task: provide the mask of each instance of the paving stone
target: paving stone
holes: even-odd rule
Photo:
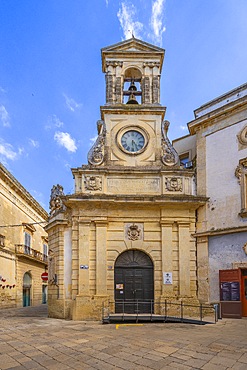
[[[212,363],[208,363],[204,365],[201,369],[206,370],[224,370],[228,369],[228,367],[219,365],[219,364],[217,365]]]
[[[187,370],[192,369],[192,367],[182,364],[174,362],[172,362],[170,363],[168,368],[172,369],[170,368],[174,369],[174,368],[182,370],[183,368],[183,370]]]
[[[246,370],[247,367],[245,363],[236,362],[231,368],[231,369],[236,370]]]
[[[219,355],[218,355],[214,357],[210,360],[210,363],[219,365],[229,367],[229,368],[233,366],[236,362],[236,360],[227,358],[225,357],[223,357]]]
[[[238,361],[244,363],[246,363],[247,365],[247,353],[244,354],[240,357]]]

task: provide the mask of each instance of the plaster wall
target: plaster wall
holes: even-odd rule
[[[209,275],[210,297],[210,302],[215,302],[219,301],[219,270],[228,269],[233,269],[233,262],[243,263],[247,263],[247,257],[243,249],[244,244],[246,243],[247,237],[247,232],[242,232],[240,233],[235,233],[224,235],[214,236],[208,237],[209,253]]]
[[[238,215],[241,209],[241,189],[235,174],[236,167],[238,166],[239,160],[247,156],[247,148],[240,148],[239,145],[237,135],[247,123],[247,119],[239,123],[218,131],[206,137],[206,179],[207,195],[210,199],[208,204],[206,213],[207,225],[207,230],[212,230],[220,228],[236,227],[246,225],[246,220],[244,220]]]

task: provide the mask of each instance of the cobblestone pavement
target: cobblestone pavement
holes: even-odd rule
[[[215,324],[201,326],[189,324],[175,324],[169,323],[129,325],[103,325],[97,322],[70,321],[47,318],[47,309],[45,305],[37,307],[4,310],[0,311],[0,370],[10,369],[14,370],[29,369],[52,369],[56,370],[75,369],[98,369],[102,370],[121,369],[132,369],[136,370],[153,369],[198,369],[213,370],[230,369],[247,370],[247,319],[238,320],[224,319]]]

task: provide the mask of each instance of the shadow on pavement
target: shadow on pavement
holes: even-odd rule
[[[41,304],[43,305],[36,306],[32,306],[16,308],[11,308],[1,309],[0,312],[0,317],[42,317],[47,318],[48,316],[48,309],[47,304]]]

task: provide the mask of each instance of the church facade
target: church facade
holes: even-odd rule
[[[49,278],[49,313],[51,317],[79,319],[101,319],[103,303],[115,302],[115,312],[121,312],[121,302],[128,302],[126,312],[135,312],[136,302],[143,302],[139,307],[139,312],[150,312],[150,302],[160,302],[166,299],[194,303],[198,303],[198,278],[197,273],[198,255],[195,238],[197,209],[203,206],[207,199],[204,195],[197,195],[194,168],[184,166],[168,137],[169,122],[165,120],[166,107],[160,104],[160,81],[165,50],[133,38],[102,49],[102,68],[106,78],[106,104],[100,107],[101,119],[97,122],[98,138],[88,154],[88,163],[72,170],[75,183],[74,194],[64,196],[61,185],[53,187],[50,204],[51,212],[48,227],[50,255]]]

